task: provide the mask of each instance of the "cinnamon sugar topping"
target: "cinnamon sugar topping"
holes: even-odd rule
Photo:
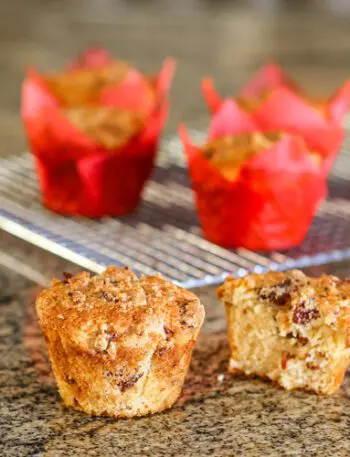
[[[115,61],[103,67],[97,68],[85,68],[77,69],[73,71],[50,75],[46,77],[46,82],[50,89],[56,96],[62,105],[66,107],[70,107],[96,103],[98,97],[102,90],[122,82],[130,68],[127,63],[120,61]]]
[[[228,180],[233,180],[237,177],[240,168],[244,163],[264,150],[268,149],[281,139],[282,134],[278,132],[268,132],[264,133],[258,132],[252,133],[245,133],[234,135],[226,135],[222,137],[214,139],[205,145],[202,150],[204,157],[212,162]]]
[[[86,134],[90,138],[108,149],[113,149],[122,146],[140,131],[143,125],[143,120],[141,115],[135,112],[104,106],[95,107],[91,106],[77,107],[66,109],[65,114],[72,123]]]

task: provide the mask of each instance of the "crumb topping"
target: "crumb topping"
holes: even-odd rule
[[[139,113],[109,106],[100,106],[99,97],[103,90],[117,86],[122,82],[131,68],[127,63],[120,61],[114,61],[107,65],[99,68],[82,68],[67,72],[46,76],[45,81],[49,88],[59,101],[66,116],[69,121],[96,143],[108,149],[115,149],[125,144],[144,127],[144,116]]]
[[[121,146],[125,144],[141,130],[144,124],[144,119],[138,112],[123,110],[107,106],[86,106],[84,107],[75,107],[66,109],[65,113],[67,117],[77,128],[81,130],[92,140],[108,149],[113,149]]]
[[[241,287],[246,287],[257,295],[258,299],[262,300],[266,305],[276,307],[276,313],[280,307],[288,313],[288,325],[305,326],[321,318],[330,326],[335,326],[336,322],[342,319],[350,322],[350,281],[342,281],[334,277],[324,275],[318,278],[309,278],[300,271],[292,270],[284,273],[271,272],[263,275],[251,274],[241,279],[227,278],[224,285],[218,289],[218,296],[224,300],[229,291],[235,291]],[[294,331],[288,335],[298,337]],[[299,335],[299,341],[303,341],[303,335]],[[232,290],[230,284],[236,284]]]
[[[112,354],[122,348],[142,347],[151,338],[159,340],[159,351],[164,352],[172,343],[172,339],[181,336],[185,341],[192,338],[192,330],[199,326],[204,314],[202,306],[196,296],[190,292],[174,285],[159,276],[143,277],[139,279],[129,268],[108,267],[102,274],[94,276],[86,272],[73,276],[65,274],[63,281],[56,282],[54,286],[42,292],[37,301],[37,308],[42,327],[64,333],[72,344],[88,350]]]
[[[55,95],[62,105],[66,107],[71,107],[89,104],[95,104],[101,91],[111,86],[122,82],[130,68],[127,63],[120,61],[113,61],[108,65],[98,68],[85,68],[77,69],[73,71],[50,75],[45,78],[45,80],[50,89]]]
[[[202,149],[203,156],[213,164],[223,175],[227,180],[233,180],[238,176],[240,168],[244,165],[244,163],[261,152],[271,147],[282,138],[282,134],[278,132],[255,132],[233,135],[227,135],[213,140],[206,144]]]

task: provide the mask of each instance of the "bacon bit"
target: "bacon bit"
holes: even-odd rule
[[[293,358],[291,354],[287,352],[283,353],[281,360],[281,366],[284,371],[287,367],[287,364],[289,359]]]
[[[292,282],[290,278],[286,278],[283,282],[276,284],[269,289],[265,289],[263,288],[260,292],[260,296],[263,300],[267,300],[271,301],[274,305],[281,306],[285,306],[290,302],[291,298],[291,292]]]
[[[169,328],[164,326],[164,330],[165,334],[169,337],[172,337],[174,335],[174,331]]]
[[[308,343],[308,339],[305,337],[298,336],[297,339],[298,343],[304,346]]]
[[[320,368],[321,367],[317,365],[313,365],[310,361],[309,363],[308,361],[306,365],[308,369],[313,370],[319,370]]]
[[[304,325],[310,322],[311,320],[316,319],[320,317],[320,314],[318,310],[314,308],[313,309],[309,309],[305,307],[305,303],[301,304],[295,308],[293,315],[293,321],[295,324],[299,324]]]
[[[137,382],[143,375],[143,373],[139,373],[132,375],[130,378],[124,381],[121,381],[118,385],[120,388],[121,392],[123,392],[128,389],[130,388],[137,383]]]
[[[308,343],[308,339],[299,335],[295,335],[291,332],[290,332],[286,334],[286,338],[291,339],[295,338],[299,344],[303,345],[304,346]]]
[[[157,352],[158,355],[161,356],[165,353],[166,349],[165,347],[162,347],[158,349]]]

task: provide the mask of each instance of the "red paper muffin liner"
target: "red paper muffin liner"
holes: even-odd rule
[[[227,180],[211,162],[205,159],[197,146],[192,145],[184,127],[180,126],[180,133],[184,146],[195,196],[199,219],[205,235],[210,241],[228,248],[243,247],[254,250],[282,250],[301,244],[317,210],[327,193],[326,180],[324,170],[313,162],[302,138],[288,133],[283,134],[281,139],[271,147],[246,162],[243,166],[237,179],[233,181]],[[223,135],[257,131],[257,125],[234,101],[227,101],[213,118],[208,138],[219,137]]]
[[[93,141],[71,123],[65,116],[57,100],[48,88],[43,77],[31,69],[23,83],[22,98],[22,116],[31,148],[35,158],[44,205],[53,211],[68,215],[80,215],[92,217],[117,216],[131,212],[136,208],[140,200],[142,190],[152,171],[159,138],[167,116],[169,106],[167,94],[176,65],[172,59],[166,59],[160,72],[154,79],[154,91],[142,75],[135,70],[130,70],[122,83],[101,93],[99,103],[103,106],[112,106],[141,113],[147,118],[143,129],[125,145],[114,149],[107,149]],[[106,51],[94,49],[86,53],[66,71],[74,71],[76,67],[89,66],[94,67],[106,65],[110,59]]]
[[[281,130],[293,134],[297,134],[302,136],[310,149],[317,149],[326,160],[323,169],[328,174],[344,139],[344,131],[342,124],[350,105],[350,80],[345,82],[325,103],[323,110],[316,109],[304,95],[295,82],[291,80],[277,64],[271,63],[262,67],[256,74],[241,90],[239,97],[244,97],[252,100],[261,98],[255,109],[248,113],[255,121],[261,130]],[[213,82],[210,78],[203,78],[202,83],[202,89],[204,97],[210,111],[215,114],[220,108],[224,100],[215,90]]]
[[[287,87],[291,89],[296,89],[296,84],[287,76],[282,68],[277,64],[273,62],[270,62],[259,69],[255,74],[242,88],[240,92],[240,97],[259,97],[268,91],[269,91],[278,87]]]

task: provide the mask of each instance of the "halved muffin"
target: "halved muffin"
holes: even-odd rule
[[[338,389],[344,377],[350,358],[350,283],[331,276],[322,276],[318,278],[309,278],[299,271],[294,270],[284,273],[250,274],[241,279],[228,278],[218,290],[218,296],[225,303],[228,326],[228,335],[231,351],[229,367],[231,372],[242,372],[248,375],[256,375],[273,380],[285,389],[302,389],[314,391],[320,394],[331,394]]]
[[[93,276],[86,272],[58,281],[39,295],[36,304],[39,321],[47,341],[50,358],[60,393],[65,404],[94,415],[121,417],[141,416],[161,411],[172,406],[181,392],[195,342],[204,318],[204,308],[194,294],[172,284],[159,276],[142,277],[138,279],[129,268],[108,267],[101,275]]]

